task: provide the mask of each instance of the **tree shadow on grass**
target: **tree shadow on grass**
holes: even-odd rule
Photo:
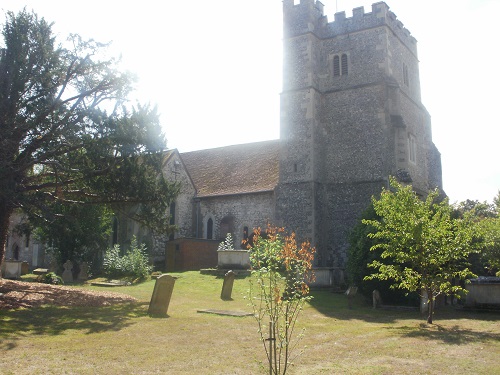
[[[326,316],[340,320],[359,320],[376,323],[390,323],[402,319],[423,319],[419,312],[412,309],[391,309],[387,310],[383,309],[373,309],[362,295],[356,295],[351,303],[351,308],[349,308],[348,298],[345,294],[339,293],[333,293],[329,290],[312,290],[311,293],[312,298],[308,304],[322,314]]]
[[[326,316],[341,320],[360,320],[372,323],[390,323],[407,319],[426,321],[427,313],[422,313],[416,308],[404,306],[388,308],[373,309],[368,300],[361,295],[356,295],[352,303],[352,308],[349,308],[347,296],[339,293],[333,293],[329,290],[311,290],[312,299],[309,303],[314,309]],[[496,314],[491,312],[476,312],[461,310],[455,306],[446,306],[436,309],[434,317],[434,321],[438,323],[440,319],[458,319],[462,318],[475,320],[492,321],[496,321],[500,320],[500,314]]]
[[[424,339],[440,341],[443,343],[453,345],[466,345],[472,343],[500,342],[500,334],[491,332],[482,332],[464,328],[457,325],[450,327],[445,327],[439,324],[434,324],[430,325],[423,323],[416,327],[407,326],[397,327],[385,327],[388,329],[398,332],[400,335],[411,338],[424,338]]]
[[[0,319],[2,323],[0,327],[0,350],[7,350],[15,348],[17,339],[23,336],[34,335],[59,335],[68,330],[77,330],[87,334],[91,334],[109,331],[118,331],[134,324],[133,318],[147,316],[147,310],[142,303],[125,303],[102,307],[68,307],[46,306],[35,308],[0,312]]]

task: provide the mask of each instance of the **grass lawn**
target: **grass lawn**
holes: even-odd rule
[[[248,287],[248,278],[236,278],[231,301],[221,301],[220,296],[223,279],[194,272],[170,274],[177,277],[167,318],[153,318],[146,315],[154,284],[154,280],[138,285],[113,288],[111,291],[129,294],[141,300],[138,304],[117,305],[99,308],[77,308],[45,307],[13,311],[0,311],[0,374],[266,374],[265,356],[257,330],[257,323],[253,317],[236,317],[199,313],[198,309],[211,309],[251,311],[244,296]],[[436,311],[433,325],[426,325],[424,316],[416,312],[402,311],[374,310],[359,297],[349,311],[346,296],[324,291],[313,291],[314,298],[299,317],[298,325],[305,328],[305,334],[299,346],[305,349],[288,372],[293,374],[500,374],[500,314],[466,312],[448,308]],[[97,290],[111,290],[107,288],[87,287]]]

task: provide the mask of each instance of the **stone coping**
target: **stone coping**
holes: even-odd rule
[[[202,310],[197,310],[198,313],[206,313],[220,315],[227,316],[242,317],[249,316],[253,316],[253,313],[239,311],[219,310],[213,309],[200,309]]]
[[[43,268],[38,268],[33,270],[33,274],[38,275],[43,275],[49,273],[49,269]]]
[[[251,275],[251,271],[246,269],[236,269],[232,268],[222,269],[217,269],[213,268],[215,269],[201,269],[200,272],[201,274],[205,274],[217,276],[224,276],[228,271],[232,271],[235,275],[240,276],[247,276]]]
[[[91,282],[91,285],[94,286],[113,287],[122,286],[126,286],[131,285],[131,283],[123,281],[117,280],[112,280],[108,282]]]

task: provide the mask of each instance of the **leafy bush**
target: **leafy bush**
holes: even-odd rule
[[[42,283],[56,285],[60,285],[64,284],[64,282],[62,278],[55,273],[53,272],[49,272],[41,277],[40,280]]]
[[[373,289],[380,292],[384,304],[389,304],[418,306],[419,302],[419,297],[417,293],[409,293],[396,289],[391,289],[392,282],[389,280],[366,280],[365,277],[373,273],[368,264],[376,260],[383,261],[380,250],[370,250],[374,245],[378,243],[376,239],[370,237],[369,233],[375,233],[376,229],[370,225],[363,224],[361,220],[380,220],[380,218],[376,213],[372,202],[363,213],[358,223],[352,230],[349,235],[349,243],[347,265],[347,269],[349,284],[358,287],[358,292],[371,301]]]
[[[231,233],[227,233],[225,240],[221,242],[220,243],[218,247],[218,251],[230,251],[234,250],[234,242]]]
[[[137,240],[134,235],[131,243],[131,247],[122,257],[120,247],[118,244],[107,250],[104,256],[103,267],[103,271],[106,276],[118,278],[125,277],[131,277],[142,280],[146,278],[151,272],[153,268],[149,262],[146,246],[143,244],[138,245]]]
[[[309,242],[303,242],[299,247],[296,242],[295,233],[286,236],[284,229],[269,225],[265,234],[261,234],[260,229],[256,229],[251,237],[250,258],[252,266],[252,275],[248,297],[258,324],[260,336],[268,359],[271,373],[276,374],[285,374],[292,360],[294,350],[297,344],[291,344],[294,335],[297,318],[305,303],[311,298],[307,282],[313,281],[314,277],[311,272],[315,249],[311,247]],[[270,323],[269,332],[264,326],[269,322]],[[268,331],[270,337],[265,336]],[[300,333],[296,338],[300,340]]]

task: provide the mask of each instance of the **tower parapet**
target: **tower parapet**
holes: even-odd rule
[[[363,7],[353,8],[353,17],[346,17],[345,11],[335,13],[333,22],[328,22],[328,18],[323,13],[324,7],[322,3],[316,0],[300,0],[300,3],[295,5],[293,0],[283,0],[284,18],[284,37],[290,37],[297,36],[306,33],[312,33],[321,39],[334,37],[384,25],[388,26],[399,39],[411,50],[413,54],[417,55],[417,41],[398,19],[385,2],[379,2],[372,4],[372,11],[366,14]]]
[[[322,3],[316,0],[300,0],[300,3],[296,4],[295,5],[294,0],[283,0],[283,17],[284,23],[283,25],[284,37],[291,37],[301,35],[307,33],[313,33],[320,37],[321,29],[325,27],[327,23],[327,17],[323,15],[323,11],[324,7]]]

